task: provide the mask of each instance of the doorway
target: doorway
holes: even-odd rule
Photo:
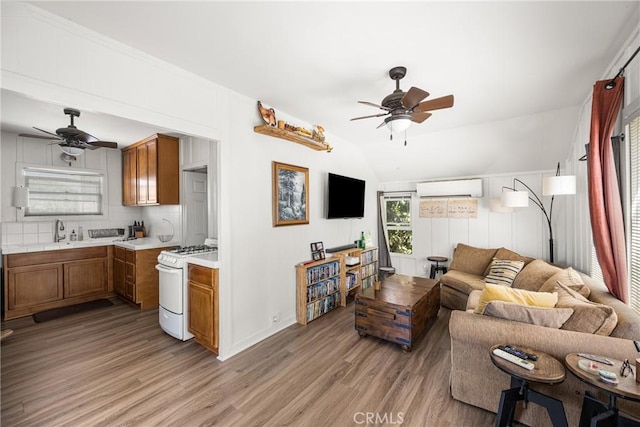
[[[183,243],[185,246],[202,245],[208,236],[208,178],[207,167],[183,171],[184,231],[185,233]]]

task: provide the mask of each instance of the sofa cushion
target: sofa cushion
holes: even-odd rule
[[[618,319],[616,327],[610,335],[614,337],[640,341],[640,315],[631,307],[618,299],[610,293],[603,283],[592,278],[584,274],[579,273],[586,285],[590,288],[591,292],[589,298],[590,301],[611,306],[615,311]]]
[[[471,291],[484,289],[485,283],[482,276],[477,275],[456,270],[450,270],[444,275],[439,278],[441,285],[455,289],[468,295]]]
[[[495,256],[494,254],[494,259],[508,260],[519,261],[523,261],[525,266],[534,260],[534,258],[519,255],[519,254],[503,247],[502,247],[497,250]],[[489,269],[491,265],[489,265],[485,271],[484,276],[485,276],[489,273]]]
[[[530,306],[502,301],[491,301],[486,304],[482,314],[494,317],[525,323],[558,329],[568,320],[573,313],[573,309],[569,308],[551,308]]]
[[[491,301],[506,301],[526,305],[551,308],[555,306],[558,300],[558,293],[547,293],[528,291],[519,289],[515,289],[500,285],[496,285],[487,283],[480,296],[479,302],[474,312],[481,315],[487,303]]]
[[[564,323],[561,329],[600,335],[610,335],[616,326],[617,322],[617,315],[615,310],[610,306],[592,302],[585,298],[577,292],[558,282],[555,289],[558,294],[558,300],[557,307],[562,308],[572,308],[574,311],[573,315]]]
[[[524,265],[524,261],[516,260],[506,260],[494,258],[489,267],[489,271],[484,279],[484,283],[488,283],[506,286],[512,286],[513,281]]]
[[[532,291],[540,291],[541,287],[548,279],[561,270],[561,269],[548,263],[541,259],[536,259],[524,266],[524,267],[516,277],[511,287]],[[555,280],[553,283],[555,288]],[[549,292],[553,292],[552,288]]]
[[[553,292],[558,282],[562,283],[565,286],[577,292],[584,297],[588,298],[591,292],[590,288],[586,285],[577,271],[570,267],[559,271],[543,283],[543,284],[539,289],[540,292]]]
[[[478,248],[459,243],[458,244],[454,252],[452,261],[450,265],[450,270],[456,270],[481,276],[483,276],[487,267],[491,262],[497,251],[497,249],[486,249]]]

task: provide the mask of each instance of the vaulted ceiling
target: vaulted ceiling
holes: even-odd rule
[[[152,2],[66,2],[48,1],[30,3],[264,103],[313,125],[320,124],[331,134],[361,146],[381,181],[547,169],[567,156],[577,118],[577,110],[634,27],[640,22],[640,2],[585,1],[481,2]],[[420,87],[431,93],[432,98],[454,93],[455,107],[437,111],[424,123],[412,126],[406,133],[408,145],[403,147],[404,134],[390,141],[387,127],[375,130],[382,118],[354,121],[349,118],[382,112],[376,108],[356,103],[360,100],[378,103],[395,88],[387,70],[398,64],[408,67],[400,88]],[[513,155],[496,158],[495,153],[506,151]]]

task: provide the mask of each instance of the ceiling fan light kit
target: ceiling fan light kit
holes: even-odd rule
[[[61,145],[60,147],[63,152],[64,153],[70,156],[74,157],[82,155],[84,153],[84,149],[78,147],[70,146],[65,146]]]
[[[396,82],[396,89],[390,94],[383,99],[380,105],[371,102],[363,101],[358,101],[359,103],[375,107],[385,111],[384,113],[352,118],[351,121],[369,118],[388,116],[383,121],[378,127],[379,128],[386,124],[391,132],[391,139],[393,139],[393,134],[405,131],[409,128],[412,122],[419,123],[423,122],[431,116],[430,111],[452,107],[454,103],[454,97],[451,95],[426,101],[422,101],[429,96],[429,93],[416,87],[411,87],[407,93],[400,89],[400,80],[405,77],[407,71],[406,67],[400,66],[390,68],[389,73],[390,78]]]

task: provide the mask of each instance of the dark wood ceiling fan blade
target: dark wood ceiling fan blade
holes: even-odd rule
[[[407,93],[402,97],[401,102],[404,107],[410,109],[416,106],[424,99],[429,96],[429,93],[419,88],[415,87],[411,87]]]
[[[365,116],[357,117],[350,119],[350,121],[358,120],[362,119],[378,117],[384,116],[390,114],[388,113],[382,113],[378,114]]]
[[[363,101],[356,101],[359,103],[371,106],[382,109],[387,111],[391,110],[387,107],[385,107],[371,102]]]
[[[378,129],[385,125],[386,123],[386,121],[383,121],[381,124],[376,127],[376,129]]]
[[[102,148],[114,148],[114,149],[118,147],[118,144],[115,142],[105,141],[101,141],[97,140],[99,141],[89,142],[87,144],[87,148],[92,149],[104,147]]]
[[[57,136],[45,136],[29,134],[18,134],[18,136],[37,139],[42,139],[52,141],[61,141],[62,139]]]
[[[439,109],[448,108],[452,107],[454,103],[454,96],[452,95],[442,97],[422,102],[415,107],[414,110],[416,112],[431,111]]]
[[[414,122],[419,123],[425,122],[424,121],[429,118],[432,114],[428,112],[417,112],[412,114],[412,118],[410,119]]]
[[[59,139],[63,139],[58,135],[56,134],[36,127],[32,127],[35,129],[39,131],[53,136]]]

